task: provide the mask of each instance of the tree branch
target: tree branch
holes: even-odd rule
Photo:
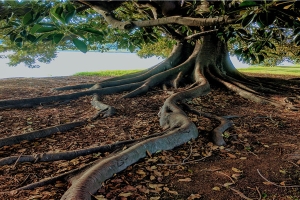
[[[207,35],[218,31],[218,29],[213,30],[205,31],[191,35],[185,37],[184,40],[188,40],[193,38],[196,37]]]
[[[135,27],[143,27],[156,26],[170,24],[176,24],[190,26],[197,26],[195,27],[204,26],[211,26],[236,23],[236,22],[238,18],[233,19],[229,19],[229,17],[227,16],[212,18],[194,18],[188,17],[174,16],[156,19],[151,20],[137,21],[120,21],[115,18],[114,17],[110,11],[98,5],[94,5],[89,2],[84,1],[80,1],[83,3],[89,6],[98,13],[102,15],[108,23],[114,27],[114,28],[125,29],[131,29]]]

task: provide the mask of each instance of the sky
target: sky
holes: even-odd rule
[[[145,59],[139,58],[136,54],[132,53],[108,53],[88,52],[84,54],[80,52],[75,52],[67,51],[65,52],[59,52],[57,58],[50,63],[51,64],[37,63],[42,67],[33,69],[29,68],[22,64],[15,67],[10,67],[7,65],[8,59],[0,59],[0,78],[25,77],[39,77],[62,76],[67,76],[72,75],[78,72],[89,71],[112,70],[118,70],[125,69],[123,70],[136,69],[145,69],[153,66],[163,60],[156,57]],[[235,57],[231,58],[233,63],[237,68],[247,67],[249,65],[240,63]]]

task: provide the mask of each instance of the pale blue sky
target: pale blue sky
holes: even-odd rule
[[[26,67],[22,64],[15,67],[8,67],[7,63],[9,59],[0,59],[0,78],[21,77],[37,77],[60,76],[65,76],[72,75],[75,73],[85,71],[114,70],[127,69],[143,69],[148,68],[162,61],[162,60],[155,57],[144,59],[139,58],[136,54],[126,53],[108,53],[88,52],[84,54],[80,52],[67,52],[59,52],[57,58],[49,64],[39,63],[41,67],[36,69],[31,69]],[[232,58],[232,62],[234,63],[237,68],[246,67],[249,66],[239,62],[236,58]]]

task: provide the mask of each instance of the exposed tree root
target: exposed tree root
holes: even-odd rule
[[[44,153],[32,155],[13,156],[0,159],[0,166],[3,165],[8,165],[18,162],[16,163],[29,162],[48,162],[60,160],[71,160],[77,157],[82,156],[88,155],[94,153],[100,153],[111,152],[121,148],[125,145],[129,145],[146,139],[158,136],[164,134],[162,133],[157,133],[141,138],[132,140],[128,140],[116,142],[116,143],[103,146],[100,146],[83,149],[70,151],[54,153]]]
[[[75,174],[80,173],[82,171],[83,171],[95,163],[96,162],[91,162],[82,167],[72,170],[71,170],[67,172],[54,177],[46,178],[37,182],[29,184],[25,186],[15,189],[15,191],[26,190],[35,189],[33,188],[41,187],[48,184],[51,184],[57,181],[57,180],[66,179],[71,176]]]
[[[77,176],[71,180],[72,185],[63,196],[62,199],[69,200],[79,200],[77,199],[86,200],[91,199],[91,194],[95,193],[101,186],[104,181],[112,176],[116,173],[123,170],[130,165],[136,162],[147,155],[146,151],[147,152],[152,153],[163,150],[168,150],[180,145],[198,136],[198,131],[194,124],[188,120],[185,116],[181,116],[184,121],[182,126],[169,131],[167,134],[154,138],[148,139],[129,148],[123,151],[100,160],[97,164],[88,169],[81,175]]]
[[[116,113],[116,109],[113,107],[105,104],[101,102],[100,103],[100,99],[99,95],[95,94],[94,94],[91,104],[98,110],[100,111],[92,118],[94,120],[95,119],[102,114],[102,118],[104,118],[112,116]]]
[[[0,147],[16,144],[21,142],[22,141],[26,140],[30,141],[35,139],[40,138],[46,137],[52,134],[59,132],[63,132],[82,125],[86,123],[86,121],[80,121],[78,122],[74,122],[60,125],[31,132],[14,136],[12,136],[5,138],[0,139]]]
[[[185,43],[178,43],[173,49],[172,53],[171,54],[167,59],[155,66],[146,70],[139,72],[109,79],[104,80],[99,83],[98,83],[91,85],[83,84],[85,85],[69,86],[55,89],[59,90],[80,89],[89,87],[91,91],[92,90],[109,87],[118,86],[128,84],[130,84],[143,81],[154,75],[172,68],[172,67],[176,66],[182,62],[185,58],[185,54],[182,49],[187,50],[187,44]]]
[[[188,105],[184,103],[184,107],[187,108],[188,111],[199,116],[203,116],[205,117],[214,119],[220,122],[219,126],[213,129],[212,134],[213,143],[219,146],[225,146],[226,144],[225,140],[224,142],[223,134],[227,129],[233,126],[233,122],[229,120],[229,118],[238,117],[236,116],[223,117],[208,113],[202,112],[192,109]]]
[[[113,94],[121,92],[134,90],[143,84],[143,82],[139,82],[139,83],[128,84],[119,86],[109,87],[101,89],[79,92],[65,95],[61,95],[42,97],[32,98],[13,100],[1,100],[0,103],[0,110],[2,109],[17,108],[21,108],[32,107],[37,105],[41,105],[57,101],[69,100],[76,99],[83,96],[96,94],[103,95]]]
[[[116,112],[114,108],[101,102],[99,96],[127,91],[130,91],[123,98],[133,97],[148,92],[150,88],[160,85],[172,86],[176,88],[182,83],[191,85],[184,90],[172,95],[166,99],[159,112],[159,122],[165,131],[161,133],[151,135],[147,137],[134,140],[123,141],[110,145],[60,153],[50,153],[35,155],[15,156],[1,159],[0,164],[11,164],[15,162],[28,162],[45,161],[65,159],[72,159],[78,156],[98,152],[111,151],[119,148],[124,145],[130,145],[127,149],[110,154],[108,157],[102,158],[83,168],[76,170],[17,189],[28,189],[50,183],[61,178],[69,178],[70,175],[76,175],[70,179],[71,186],[62,197],[63,200],[87,200],[91,199],[91,194],[95,193],[101,186],[104,181],[150,153],[151,154],[161,150],[168,150],[180,145],[198,136],[198,131],[196,127],[188,118],[184,111],[177,105],[187,99],[198,97],[207,94],[211,89],[208,79],[221,84],[243,97],[259,103],[270,103],[277,106],[285,106],[284,103],[276,102],[268,98],[267,94],[274,93],[278,94],[278,89],[282,89],[286,87],[273,84],[269,85],[267,81],[259,82],[254,78],[242,75],[234,68],[229,58],[228,51],[225,44],[212,35],[204,36],[203,43],[197,42],[192,53],[189,44],[185,42],[180,43],[174,48],[170,57],[158,65],[146,70],[129,75],[104,80],[97,84],[92,86],[90,90],[64,95],[15,100],[6,100],[0,101],[0,109],[10,108],[27,107],[49,103],[53,101],[61,101],[73,99],[83,96],[95,94],[91,103],[99,112],[92,119],[96,119],[101,113],[105,117],[112,116]],[[205,113],[189,109],[195,114],[215,119],[221,123],[212,132],[213,142],[217,145],[226,145],[222,136],[223,132],[232,126],[232,122],[228,118],[217,116],[213,114]],[[76,86],[69,86],[61,88],[57,88],[57,90],[79,89],[84,89],[91,86],[91,84],[85,84]],[[13,143],[7,143],[0,140],[0,144],[8,145]]]

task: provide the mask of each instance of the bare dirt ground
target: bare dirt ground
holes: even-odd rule
[[[195,122],[199,130],[200,136],[195,140],[169,151],[158,152],[129,167],[105,182],[95,195],[95,199],[152,199],[189,199],[218,200],[261,199],[300,200],[300,112],[276,108],[270,105],[262,105],[251,102],[223,89],[212,90],[209,95],[189,101],[190,106],[200,111],[212,113],[222,116],[239,116],[232,119],[235,125],[224,133],[227,145],[219,147],[211,143],[210,132],[218,123],[209,119],[190,114],[191,119]],[[18,156],[50,152],[60,152],[114,143],[119,141],[139,138],[162,131],[159,126],[157,114],[164,101],[172,92],[155,89],[143,96],[131,99],[120,99],[120,95],[112,95],[101,97],[104,103],[114,106],[118,110],[115,116],[90,122],[83,126],[47,137],[0,148],[0,159],[10,156]],[[51,162],[22,163],[0,166],[0,199],[59,199],[69,186],[65,180],[59,180],[51,184],[34,189],[18,192],[9,192],[15,189],[45,178],[51,177],[79,167],[109,154],[110,153],[96,153],[86,156],[81,156],[69,161],[64,160]],[[89,96],[70,101],[58,102],[48,105],[41,105],[33,108],[13,109],[0,110],[0,138],[7,137],[65,123],[82,120],[93,116],[96,112],[90,103],[92,97]],[[96,82],[103,78],[97,77],[54,77],[52,78],[30,78],[0,79],[0,100],[24,98],[53,95],[71,92],[54,92],[52,88],[68,85]]]

